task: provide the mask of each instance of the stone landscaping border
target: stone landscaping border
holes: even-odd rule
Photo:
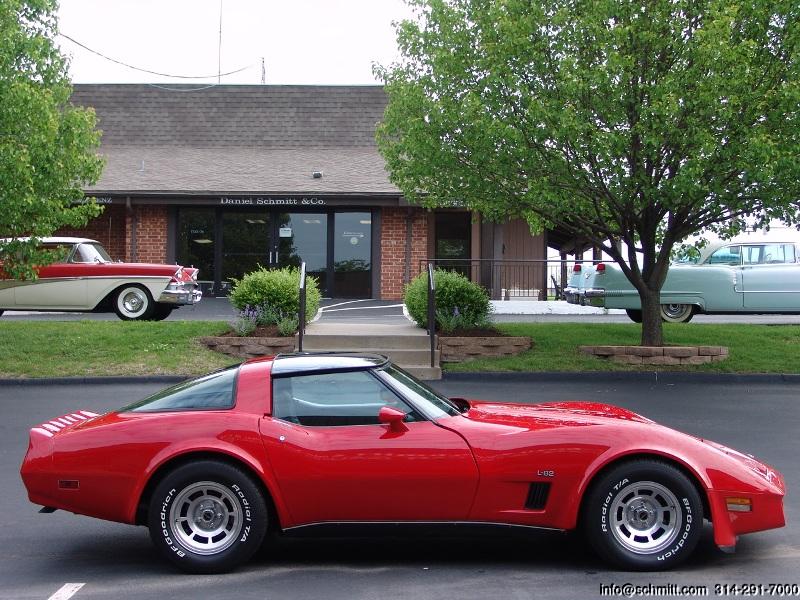
[[[295,351],[296,347],[296,337],[246,337],[221,336],[217,337],[205,337],[199,338],[200,343],[212,350],[231,356],[239,358],[251,358]]]
[[[440,362],[461,362],[484,357],[500,357],[517,355],[531,348],[531,338],[521,336],[517,337],[507,336],[465,337],[439,337]]]
[[[579,346],[581,353],[592,355],[619,363],[653,365],[695,365],[721,361],[728,358],[728,348],[720,346],[667,346],[663,347],[641,346]]]

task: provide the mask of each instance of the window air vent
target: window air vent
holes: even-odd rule
[[[545,508],[549,493],[551,484],[548,482],[537,482],[531,483],[525,506],[526,509],[535,510],[541,510]]]

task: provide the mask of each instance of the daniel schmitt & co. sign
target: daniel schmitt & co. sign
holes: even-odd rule
[[[321,198],[313,197],[299,197],[295,198],[283,197],[279,198],[267,197],[233,197],[225,196],[220,198],[219,204],[227,206],[321,206],[326,204],[326,200]]]

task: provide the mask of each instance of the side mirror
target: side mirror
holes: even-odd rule
[[[398,432],[408,431],[408,429],[403,422],[406,415],[400,410],[387,406],[383,406],[380,410],[378,415],[379,423],[388,424],[391,431]]]

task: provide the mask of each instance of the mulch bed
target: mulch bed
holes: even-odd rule
[[[270,325],[268,326],[261,326],[256,328],[253,333],[246,337],[284,337],[279,334],[277,325]],[[240,337],[233,331],[229,331],[216,337]]]

